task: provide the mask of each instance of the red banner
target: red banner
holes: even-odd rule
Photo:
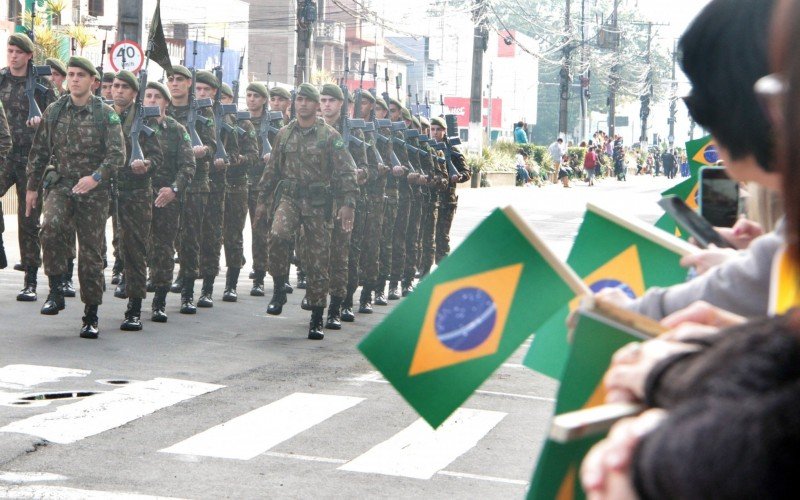
[[[470,99],[458,97],[444,97],[445,107],[449,109],[448,113],[456,115],[458,120],[458,126],[465,128],[469,127],[470,116],[469,118]],[[502,99],[498,98],[492,98],[492,128],[502,128]],[[488,108],[488,98],[483,98],[483,109]],[[482,120],[482,124],[485,128],[487,124],[487,119],[485,115]]]

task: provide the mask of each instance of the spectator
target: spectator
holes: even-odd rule
[[[661,160],[664,171],[666,177],[671,179],[674,178],[677,168],[676,163],[676,159],[672,151],[668,149],[663,152]]]
[[[558,178],[561,182],[564,188],[571,188],[570,182],[570,175],[574,172],[570,166],[569,155],[565,154],[561,158],[560,166],[557,172]]]
[[[525,130],[525,126],[524,122],[520,121],[515,125],[514,132],[514,137],[515,143],[520,144],[527,144],[528,142],[527,135]]]
[[[528,171],[526,163],[527,155],[524,150],[520,149],[516,156],[517,181],[521,183],[525,186],[530,186],[532,180]]]
[[[548,147],[548,151],[553,161],[554,172],[558,175],[561,164],[561,160],[563,156],[566,152],[566,148],[564,146],[564,142],[562,138],[559,138]]]
[[[598,158],[594,146],[590,146],[584,158],[584,168],[587,174],[587,178],[588,186],[594,186],[595,169],[598,162]]]

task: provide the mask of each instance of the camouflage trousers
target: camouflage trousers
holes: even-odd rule
[[[224,233],[223,238],[226,266],[229,268],[242,268],[245,263],[243,234],[248,212],[248,193],[246,184],[239,186],[228,186],[226,190],[225,206],[224,211]]]
[[[206,205],[208,201],[209,193],[187,192],[183,201],[180,218],[180,229],[178,237],[179,243],[177,249],[180,262],[180,276],[192,279],[199,277],[200,241]]]
[[[406,235],[409,224],[409,217],[412,201],[412,197],[410,193],[404,194],[401,193],[398,200],[397,211],[394,224],[393,239],[391,257],[392,264],[389,279],[392,281],[398,281],[402,280],[405,266],[406,246]]]
[[[439,203],[437,194],[433,192],[427,202],[423,203],[422,212],[422,218],[420,228],[420,232],[421,250],[418,265],[420,272],[427,273],[433,265],[435,259],[436,229],[437,224]]]
[[[175,265],[174,260],[174,246],[179,232],[181,211],[181,204],[179,199],[175,199],[165,207],[152,209],[152,218],[150,240],[148,250],[147,259],[150,270],[150,277],[153,283],[157,287],[169,286],[172,279]],[[152,198],[153,202],[157,196],[157,191]]]
[[[398,199],[397,192],[387,191],[387,196],[384,204],[383,221],[380,240],[380,252],[378,270],[380,280],[388,280],[391,274],[393,245],[393,238],[398,209]]]
[[[348,258],[348,269],[347,288],[354,289],[358,287],[359,282],[361,259],[360,261],[363,246],[367,223],[369,216],[367,209],[367,201],[365,197],[359,197],[357,200],[354,223],[350,238],[350,248]]]
[[[329,207],[310,207],[306,201],[294,199],[284,196],[279,201],[275,211],[269,237],[269,274],[274,277],[285,276],[288,271],[296,234],[302,228],[306,241],[311,244],[303,253],[303,265],[307,275],[308,287],[305,294],[311,307],[324,307],[329,289],[329,265],[331,245],[332,219]]]
[[[30,217],[25,217],[26,207],[26,190],[27,180],[26,171],[27,157],[18,161],[9,156],[4,164],[0,178],[0,198],[14,185],[15,186],[18,199],[17,213],[18,229],[18,239],[22,266],[41,267],[42,261],[41,255],[40,230],[40,208],[39,203],[33,210]],[[38,191],[41,199],[41,190]]]
[[[402,275],[404,279],[413,279],[416,273],[417,269],[418,258],[421,246],[420,241],[420,224],[422,216],[422,208],[424,201],[423,193],[415,192],[410,205],[405,243],[406,252],[404,268]]]
[[[112,253],[115,263],[118,261],[122,264],[122,256],[119,250],[119,221],[116,212],[116,207],[113,196],[109,194],[109,202],[107,218],[111,218],[112,230]],[[102,245],[102,253],[107,260],[107,255],[108,247],[105,234],[104,234]]]
[[[378,280],[379,270],[379,262],[381,251],[381,240],[383,227],[385,196],[374,196],[368,196],[366,210],[367,215],[360,259],[360,269],[359,284],[371,287],[375,285]]]
[[[260,271],[265,271],[267,267],[268,253],[267,239],[271,223],[271,214],[265,215],[262,221],[257,220],[256,214],[258,207],[259,199],[263,193],[252,186],[250,186],[248,196],[248,205],[251,227],[251,241],[252,257],[253,261],[252,266],[253,270]],[[269,211],[266,206],[265,210]]]
[[[152,188],[125,190],[119,191],[119,237],[121,254],[125,265],[124,274],[127,286],[127,294],[129,298],[145,298],[146,294],[147,254],[150,236],[150,229],[152,221]]]
[[[71,186],[59,185],[48,190],[44,198],[41,237],[45,275],[56,276],[66,273],[72,232],[76,232],[79,246],[78,265],[78,275],[82,302],[89,305],[100,305],[102,301],[104,280],[103,272],[102,243],[106,225],[108,201],[108,191],[102,188],[79,196],[71,193]]]
[[[225,199],[225,188],[214,190],[209,193],[208,202],[206,206],[202,224],[202,230],[200,252],[200,277],[213,277],[219,275],[220,265],[220,258],[223,242],[223,230]]]
[[[457,208],[458,196],[452,191],[451,193],[445,193],[440,203],[438,210],[438,217],[436,225],[435,261],[437,264],[450,253],[450,232],[452,224]]]
[[[330,248],[329,273],[330,278],[329,287],[330,294],[335,297],[344,298],[347,292],[349,273],[349,267],[352,232],[345,232],[337,219],[333,224]],[[298,256],[304,268],[308,259],[309,239],[307,234],[304,233],[297,243],[296,247]],[[358,217],[358,209],[356,209],[356,220]]]

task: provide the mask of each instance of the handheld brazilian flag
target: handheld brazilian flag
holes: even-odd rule
[[[686,242],[637,219],[623,217],[591,204],[587,204],[587,210],[567,262],[594,293],[609,287],[617,288],[632,298],[641,297],[650,286],[669,286],[685,281],[687,272],[679,264],[680,258],[700,250]],[[569,313],[578,304],[572,303],[564,306],[541,327],[536,330],[532,346],[522,363],[534,370],[554,378],[560,378],[568,355],[566,319]]]
[[[558,392],[555,412],[556,416],[575,411],[597,407],[603,404],[605,395],[602,379],[614,353],[627,343],[647,339],[649,335],[628,325],[616,321],[596,312],[582,308],[578,314],[570,354]],[[581,461],[591,447],[606,435],[604,431],[583,435],[591,426],[584,421],[570,429],[558,428],[555,420],[545,443],[536,466],[528,495],[530,500],[547,499],[575,499],[584,498],[578,475]]]
[[[589,291],[572,271],[560,262],[513,208],[495,209],[434,272],[421,282],[412,295],[406,299],[359,344],[359,349],[431,426],[437,427],[471,395],[530,335],[536,327],[575,297]]]
[[[716,146],[711,135],[695,140],[686,142],[686,154],[691,166],[699,167],[715,165],[720,159]]]

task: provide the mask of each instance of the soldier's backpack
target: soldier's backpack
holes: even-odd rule
[[[103,113],[103,100],[97,96],[92,96],[90,104],[95,126],[99,131],[103,131],[105,129],[107,116]],[[67,95],[62,96],[48,107],[49,111],[45,121],[51,126],[56,124],[61,113],[67,102],[70,97],[68,93]]]

